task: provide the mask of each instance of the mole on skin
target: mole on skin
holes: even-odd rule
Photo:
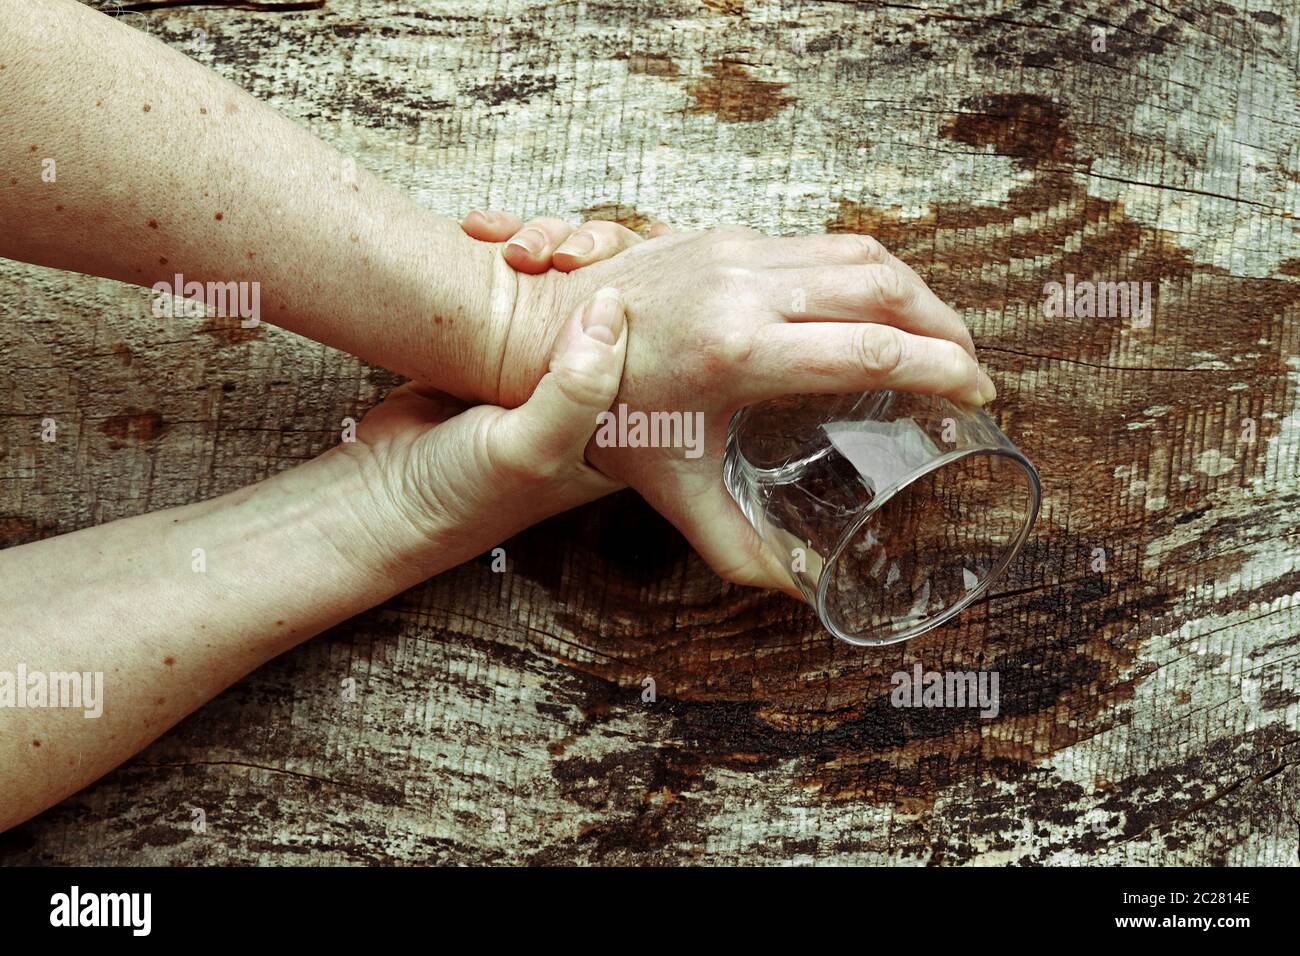
[[[175,657],[169,656],[164,658],[163,663],[167,666],[172,666],[175,662]]]

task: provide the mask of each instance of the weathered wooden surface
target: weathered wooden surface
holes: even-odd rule
[[[1045,509],[1029,547],[992,599],[944,629],[900,647],[867,653],[836,645],[789,599],[723,586],[656,515],[628,494],[552,521],[507,543],[510,573],[493,575],[484,559],[436,579],[288,654],[219,698],[112,776],[0,840],[3,863],[733,862],[1294,864],[1300,856],[1300,218],[1300,5],[977,2],[930,7],[747,0],[385,4],[332,0],[289,11],[181,6],[132,16],[435,207],[452,214],[486,203],[526,213],[660,217],[686,227],[733,220],[771,231],[873,231],[965,312],[1001,391],[996,417],[1043,472]],[[0,537],[8,545],[230,490],[325,449],[340,418],[374,403],[394,377],[269,327],[250,336],[146,318],[147,291],[5,263],[0,266]],[[928,669],[998,669],[1001,716],[891,708],[890,675],[919,661]],[[1150,329],[1116,319],[1044,318],[1042,287],[1069,272],[1080,278],[1151,281],[1158,292]],[[76,440],[41,447],[37,422],[47,414],[73,423]],[[207,833],[191,832],[191,808],[207,811]],[[1106,29],[1107,52],[1093,52],[1091,26]],[[357,702],[340,699],[345,677],[357,679]],[[657,701],[642,701],[643,678],[656,680]]]

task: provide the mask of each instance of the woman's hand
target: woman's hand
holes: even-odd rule
[[[527,402],[512,410],[483,406],[464,409],[454,400],[413,385],[402,386],[361,420],[356,440],[249,487],[206,501],[129,518],[0,551],[0,578],[9,586],[0,626],[0,649],[35,674],[74,672],[88,683],[71,706],[0,708],[0,831],[19,823],[101,776],[241,677],[289,648],[415,584],[480,553],[531,523],[620,487],[583,461],[583,447],[617,391],[628,339],[621,301],[612,290],[597,294],[571,315],[565,344]],[[59,594],[58,613],[52,613],[49,596]]]
[[[972,338],[957,313],[938,299],[918,275],[869,236],[833,235],[780,239],[736,227],[672,236],[667,227],[657,223],[650,244],[617,223],[588,223],[576,230],[559,219],[536,219],[524,226],[511,214],[473,212],[462,223],[462,230],[478,240],[507,243],[502,254],[509,266],[522,273],[512,323],[522,332],[510,338],[525,345],[507,353],[499,388],[504,402],[522,394],[530,375],[529,344],[551,339],[537,332],[547,308],[593,283],[615,282],[627,290],[629,319],[635,327],[619,401],[631,411],[703,414],[703,457],[687,458],[683,449],[591,447],[588,458],[605,472],[626,482],[676,525],[721,576],[739,583],[779,588],[799,597],[786,572],[769,554],[721,484],[721,462],[729,418],[740,406],[786,394],[840,392],[889,388],[941,394],[977,406],[997,395],[992,382],[976,363]],[[570,276],[544,275],[549,264]]]
[[[458,564],[538,521],[623,487],[587,464],[583,451],[596,428],[597,416],[611,406],[620,384],[628,338],[619,291],[603,287],[569,315],[563,346],[555,351],[548,369],[527,401],[512,410],[488,405],[471,406],[416,382],[401,386],[363,418],[357,429],[357,442],[340,446],[341,452],[357,456],[377,496],[415,537],[407,547],[421,553],[420,541],[429,542],[428,560],[438,562],[435,571]]]
[[[524,224],[514,214],[498,211],[481,212],[474,209],[464,219],[460,226],[466,234],[481,241],[506,244],[502,252],[506,262],[518,272],[533,275],[541,274],[552,268],[567,272],[607,259],[645,240],[635,232],[616,222],[591,220],[576,228],[560,219],[538,218]],[[671,228],[660,221],[649,228],[649,239],[671,234]]]
[[[721,483],[721,466],[728,420],[739,407],[782,395],[896,389],[940,394],[976,406],[996,396],[991,380],[976,364],[972,339],[960,318],[911,270],[870,237],[844,234],[773,239],[749,229],[729,227],[630,244],[620,254],[567,274],[549,272],[520,282],[499,389],[504,404],[526,395],[545,348],[565,346],[568,329],[553,335],[537,331],[558,304],[587,296],[593,288],[615,284],[623,292],[630,335],[625,372],[617,400],[631,412],[702,414],[704,456],[689,459],[680,447],[589,447],[588,459],[602,471],[636,489],[683,533],[719,575],[735,582],[794,591],[786,571],[768,553]]]

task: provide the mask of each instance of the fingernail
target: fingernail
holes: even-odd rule
[[[621,295],[617,289],[608,287],[599,290],[583,318],[583,328],[587,335],[612,346],[623,332],[624,320]]]
[[[486,220],[488,218],[485,213],[480,210],[476,209],[472,209],[467,213],[466,219],[473,218],[471,217],[477,216]]]
[[[997,396],[997,390],[992,380],[983,369],[979,369],[977,375],[980,392],[985,402],[992,402]]]
[[[527,228],[516,234],[507,244],[518,246],[531,256],[539,256],[546,245],[546,236],[537,228]]]
[[[556,252],[576,257],[586,256],[592,252],[595,246],[594,238],[589,232],[575,232],[559,248]]]

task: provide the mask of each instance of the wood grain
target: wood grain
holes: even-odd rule
[[[250,90],[432,207],[455,216],[474,206],[689,227],[731,221],[778,233],[836,230],[876,234],[964,314],[1001,393],[995,418],[1043,472],[1044,511],[1028,547],[993,595],[955,623],[900,647],[864,652],[831,642],[809,610],[783,597],[722,585],[663,520],[628,493],[545,523],[507,543],[507,573],[475,560],[341,626],[250,676],[105,780],[0,839],[0,863],[966,863],[1293,864],[1300,858],[1300,113],[1300,7],[1104,0],[1055,6],[991,0],[938,7],[750,0],[372,4],[334,0],[318,4],[126,5],[133,21]],[[365,410],[397,379],[272,327],[256,333],[149,318],[147,290],[0,263],[0,543],[10,545],[235,489],[328,448],[341,417]],[[919,662],[928,670],[998,670],[1002,713],[893,708],[890,676]],[[1149,328],[1118,318],[1046,318],[1042,287],[1069,274],[1095,281],[1150,281],[1156,298]],[[38,423],[48,415],[75,438],[43,446]],[[192,808],[206,811],[207,831],[192,832]]]

